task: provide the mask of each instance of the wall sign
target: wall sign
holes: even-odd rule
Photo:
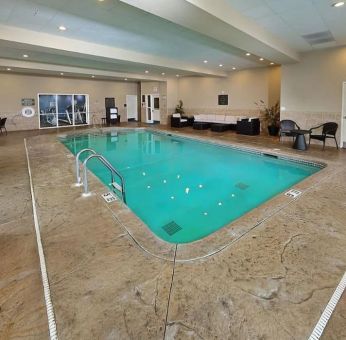
[[[220,95],[218,95],[218,105],[228,105],[228,95],[224,94]]]
[[[21,102],[22,106],[35,106],[35,99],[31,98],[24,98],[20,100],[22,101]]]

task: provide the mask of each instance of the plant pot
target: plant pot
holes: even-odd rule
[[[279,127],[278,127],[274,125],[270,125],[269,127],[268,125],[268,132],[270,136],[277,136],[279,131]]]

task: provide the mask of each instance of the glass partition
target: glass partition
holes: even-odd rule
[[[50,127],[56,127],[57,125],[57,120],[56,99],[56,95],[41,95],[40,94],[38,104],[39,102],[39,110],[40,126],[41,128]]]
[[[68,126],[83,125],[89,124],[89,118],[88,95],[80,94],[39,94],[38,98],[40,117],[39,121],[40,125],[40,128],[64,127]]]

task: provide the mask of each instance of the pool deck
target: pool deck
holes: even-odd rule
[[[223,230],[203,242],[190,245],[168,245],[155,238],[121,202],[106,204],[100,196],[107,189],[95,178],[90,175],[90,186],[94,194],[89,197],[81,197],[81,189],[73,186],[75,181],[74,158],[56,139],[56,131],[51,130],[9,133],[7,137],[0,135],[0,236],[0,339],[48,339],[48,326],[34,228],[28,172],[23,138],[27,138],[28,152],[39,221],[59,339],[307,339],[311,333],[346,269],[346,151],[312,145],[306,153],[293,150],[289,139],[281,143],[275,138],[264,136],[241,136],[229,131],[222,133],[192,130],[191,128],[173,129],[156,126],[154,128],[221,143],[250,147],[263,151],[327,163],[328,167],[297,185],[304,193],[293,201],[282,194],[233,223],[230,228],[246,230],[236,240]],[[346,339],[346,297],[344,293],[323,335],[322,339]]]

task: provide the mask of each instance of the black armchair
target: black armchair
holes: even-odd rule
[[[338,144],[336,138],[336,133],[338,128],[338,124],[334,122],[328,122],[315,127],[314,127],[310,129],[309,142],[309,146],[310,144],[311,139],[313,139],[318,140],[323,142],[323,151],[325,147],[325,142],[327,138],[331,138],[335,140],[336,146],[338,150]],[[313,130],[317,129],[322,127],[322,134],[313,134]]]
[[[260,133],[260,122],[259,118],[249,118],[251,119],[245,118],[247,119],[241,119],[241,120],[237,122],[236,129],[236,133],[238,134],[251,135],[259,135]]]
[[[171,117],[171,127],[177,127],[175,128],[185,127],[189,125],[187,117],[183,116],[182,116],[178,113],[173,113]]]
[[[3,131],[1,130],[5,130],[7,136],[7,131],[5,126],[7,118],[3,118],[1,119],[0,120],[0,131],[2,135]]]
[[[282,136],[286,136],[293,137],[294,140],[295,134],[291,132],[293,131],[291,130],[300,129],[299,125],[295,122],[296,121],[291,120],[281,120],[280,122],[279,137],[280,141]]]

